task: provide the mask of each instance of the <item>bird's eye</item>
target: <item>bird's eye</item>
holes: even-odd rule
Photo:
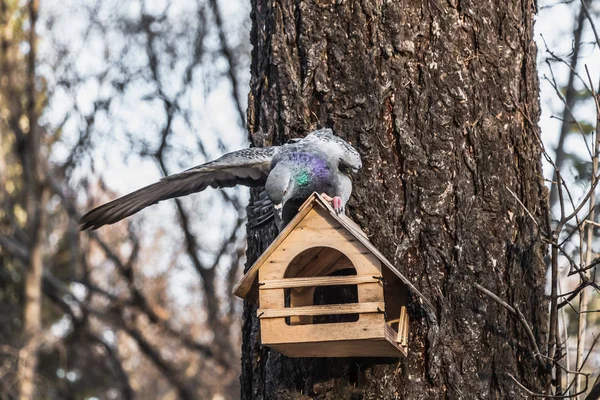
[[[283,193],[284,195],[287,194],[287,189],[284,189]]]

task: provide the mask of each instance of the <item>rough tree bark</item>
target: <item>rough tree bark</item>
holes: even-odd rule
[[[261,346],[254,306],[246,303],[243,322],[242,399],[298,398],[513,398],[526,393],[509,377],[509,373],[534,392],[546,391],[550,380],[548,369],[536,361],[523,324],[496,302],[473,287],[476,282],[523,312],[541,349],[546,347],[547,309],[543,294],[545,249],[538,226],[545,227],[548,197],[542,181],[539,139],[530,123],[539,119],[538,84],[535,65],[536,49],[531,37],[535,5],[532,1],[451,0],[393,1],[367,0],[328,1],[252,0],[253,44],[251,92],[249,97],[248,124],[253,143],[258,146],[281,143],[318,127],[329,127],[355,145],[363,156],[364,169],[354,181],[355,188],[348,212],[368,234],[371,240],[437,307],[437,324],[429,324],[415,298],[410,309],[412,323],[408,359],[290,359]],[[248,265],[252,264],[276,234],[271,227],[248,233]],[[511,190],[531,213],[531,217],[517,201]]]

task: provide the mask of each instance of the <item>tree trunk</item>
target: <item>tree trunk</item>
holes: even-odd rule
[[[520,320],[473,285],[477,283],[523,313],[541,350],[546,347],[547,305],[544,299],[544,247],[538,225],[547,231],[547,192],[543,184],[540,159],[541,147],[535,125],[539,116],[536,48],[532,40],[534,5],[531,1],[355,1],[252,1],[252,75],[248,114],[249,130],[255,146],[278,144],[319,127],[331,127],[335,133],[353,143],[362,155],[364,168],[354,181],[354,192],[349,204],[349,215],[365,230],[376,247],[408,277],[436,307],[437,324],[429,323],[415,298],[409,308],[411,324],[408,359],[290,359],[261,345],[254,305],[245,305],[243,329],[242,399],[301,398],[423,398],[515,398],[524,393],[509,375],[534,392],[546,391],[550,381],[549,370],[535,360],[533,346]],[[260,231],[248,232],[248,265],[252,264],[276,234],[272,226]],[[532,216],[515,199],[516,195]]]
[[[36,74],[37,35],[35,30],[39,7],[39,0],[30,0],[28,7],[30,28],[28,41],[29,47],[27,58],[27,119],[28,129],[20,155],[22,162],[26,193],[28,248],[28,262],[25,277],[23,317],[23,344],[19,353],[18,371],[20,388],[18,397],[22,400],[28,400],[33,398],[35,393],[35,383],[38,353],[42,331],[42,320],[41,307],[43,267],[44,244],[44,234],[46,227],[46,205],[49,199],[48,191],[45,187],[41,161],[41,130],[38,126],[38,120],[36,107],[38,98],[35,84]]]

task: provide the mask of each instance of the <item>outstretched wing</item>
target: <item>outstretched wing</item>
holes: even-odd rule
[[[277,146],[270,147],[245,149],[226,154],[218,159],[170,176],[164,177],[159,181],[92,210],[86,214],[80,219],[81,229],[96,229],[107,224],[112,224],[160,201],[202,191],[209,186],[216,188],[231,187],[238,185],[255,186],[263,186],[270,169],[271,159],[278,150]]]

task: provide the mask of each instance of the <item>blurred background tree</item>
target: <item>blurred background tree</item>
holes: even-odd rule
[[[41,1],[36,21],[37,2],[2,1],[0,9],[0,152],[0,308],[7,311],[0,314],[0,398],[109,398],[237,398],[239,391],[240,305],[229,295],[244,261],[244,227],[247,193],[236,189],[209,193],[157,207],[149,214],[96,233],[80,234],[76,223],[80,212],[140,185],[246,145],[244,92],[248,79],[248,5],[231,1],[223,12],[216,1],[196,2]],[[23,293],[27,284],[44,292],[38,302]],[[40,316],[25,310],[36,303],[41,308]]]
[[[600,399],[600,378],[598,371],[600,360],[597,343],[600,336],[600,322],[597,317],[600,308],[596,272],[599,256],[599,214],[597,210],[598,200],[598,157],[600,126],[600,100],[598,96],[600,77],[600,43],[599,28],[600,3],[594,0],[558,1],[547,0],[539,3],[538,29],[538,63],[543,113],[540,125],[545,147],[544,172],[550,190],[551,226],[556,230],[559,245],[555,266],[549,270],[548,295],[554,286],[558,300],[554,306],[557,312],[557,340],[560,366],[555,376],[561,394],[577,398]],[[562,221],[565,214],[572,213],[578,204],[583,205],[570,221]],[[589,374],[588,383],[582,374],[576,375],[567,371]],[[588,391],[587,396],[574,394]]]
[[[88,235],[77,232],[78,214],[167,174],[195,165],[247,144],[245,113],[250,69],[250,3],[240,0],[130,0],[46,0],[36,1],[0,0],[0,311],[0,398],[101,399],[239,398],[241,303],[233,299],[229,290],[240,275],[244,261],[247,190],[210,191],[178,201],[165,202],[125,222]],[[593,177],[589,151],[597,125],[585,65],[597,82],[599,53],[594,33],[580,1],[539,0],[538,54],[543,112],[541,126],[548,152],[572,187],[573,197],[581,198]],[[575,369],[580,315],[587,316],[582,354],[590,354],[583,369],[595,373],[600,362],[594,345],[599,335],[596,313],[579,314],[579,296],[559,311],[560,340],[565,368]],[[564,229],[566,256],[580,260],[589,232],[574,224]],[[580,286],[580,276],[570,274],[570,260],[562,255],[560,271],[562,294]],[[589,286],[589,312],[599,308],[596,288]],[[599,1],[586,0],[591,20],[598,20]],[[555,217],[559,214],[558,188],[551,190]],[[546,162],[544,172],[549,181],[555,180],[551,166]],[[598,227],[592,224],[592,244],[597,248]]]

